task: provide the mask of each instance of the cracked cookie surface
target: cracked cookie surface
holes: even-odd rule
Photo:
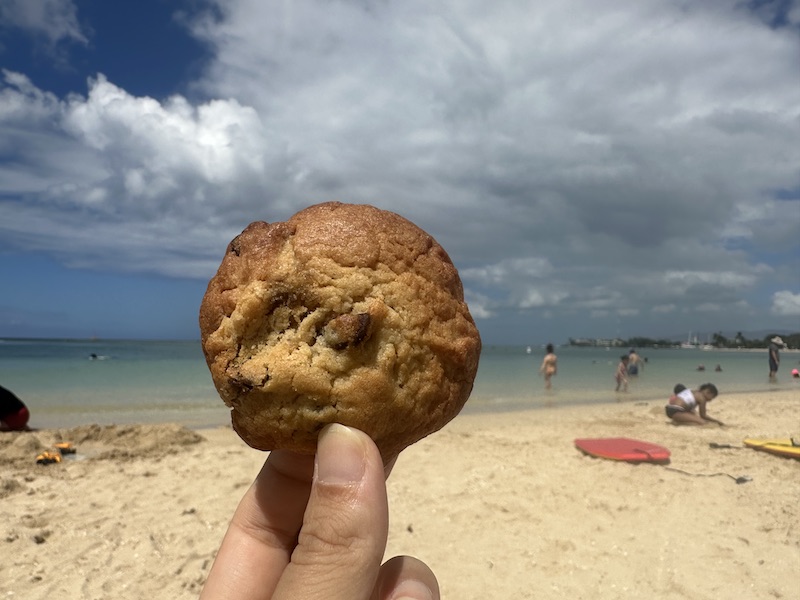
[[[334,421],[363,430],[374,439],[386,461],[412,443],[441,428],[461,410],[471,391],[481,350],[480,336],[463,298],[462,282],[447,254],[432,237],[402,216],[367,205],[324,203],[304,209],[283,223],[253,222],[229,244],[218,273],[211,280],[199,310],[203,350],[217,391],[231,410],[232,426],[249,445],[264,450],[283,448],[313,454],[320,429]]]

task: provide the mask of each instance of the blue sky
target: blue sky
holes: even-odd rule
[[[369,203],[398,212],[426,229],[446,248],[461,272],[468,301],[486,343],[538,344],[581,336],[662,336],[715,331],[800,331],[800,4],[796,2],[618,2],[590,0],[402,2],[214,0],[117,2],[98,0],[0,0],[0,336],[196,338],[198,304],[229,240],[253,220],[280,221],[309,204],[330,200]]]

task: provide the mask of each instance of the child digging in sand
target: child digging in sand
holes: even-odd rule
[[[674,392],[665,408],[666,415],[677,425],[705,425],[712,422],[723,426],[722,422],[707,415],[706,410],[706,404],[718,396],[718,390],[714,384],[707,383],[692,391],[681,384],[675,386]]]

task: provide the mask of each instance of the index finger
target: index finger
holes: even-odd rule
[[[255,481],[238,505],[201,594],[201,600],[235,599],[240,600],[267,600],[271,598],[278,581],[289,560],[296,543],[309,497],[314,466],[314,457],[277,450],[271,452]]]

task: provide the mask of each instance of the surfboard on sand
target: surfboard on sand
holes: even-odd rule
[[[575,447],[591,456],[634,463],[646,462],[657,463],[668,463],[670,459],[670,451],[665,447],[645,441],[627,438],[596,438],[592,439],[574,439]]]
[[[786,457],[800,459],[800,444],[795,444],[792,439],[788,438],[782,439],[763,439],[747,438],[743,443],[748,447]]]

